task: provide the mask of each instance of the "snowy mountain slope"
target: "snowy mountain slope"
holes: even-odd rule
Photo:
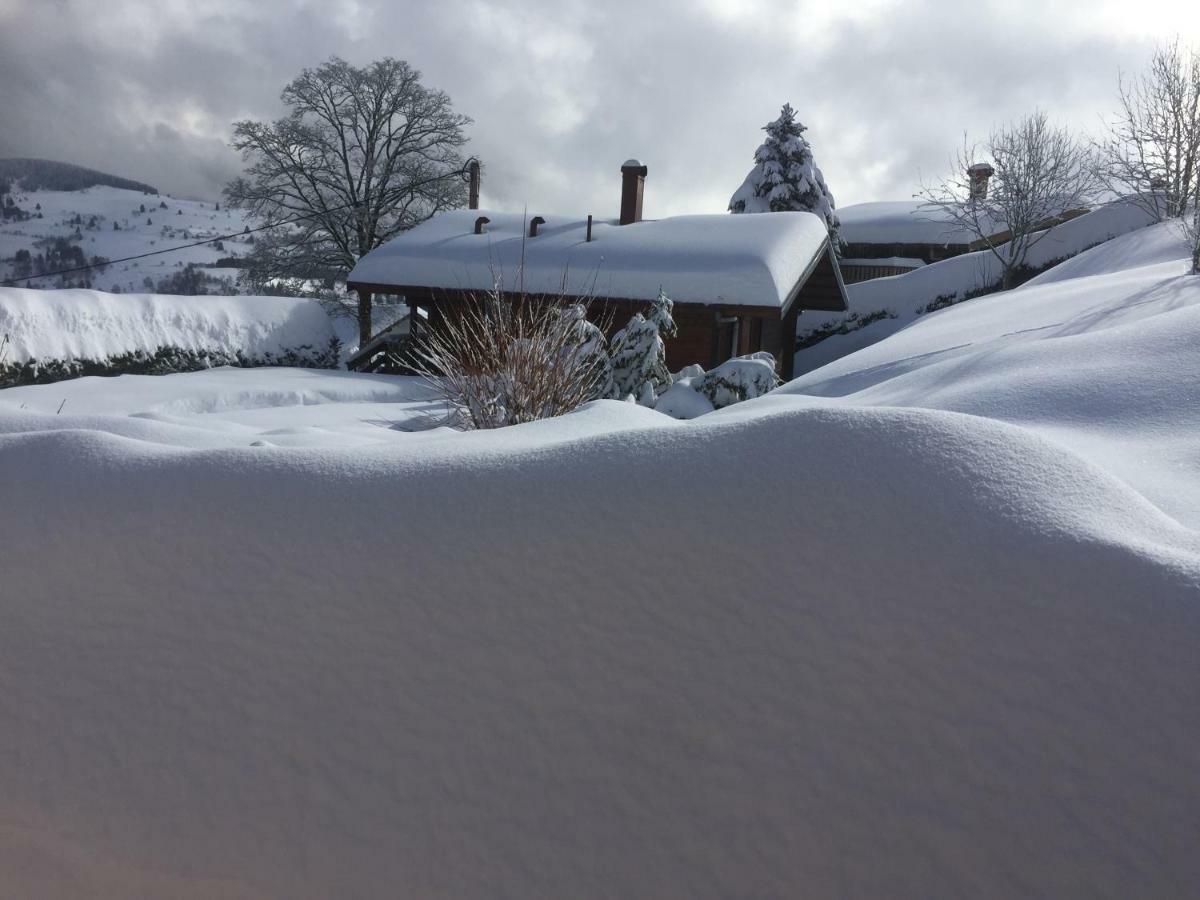
[[[0,158],[0,181],[17,183],[27,191],[43,190],[76,191],[98,186],[107,186],[149,194],[158,194],[158,190],[151,185],[73,164],[38,158]]]
[[[802,312],[798,326],[800,336],[822,334],[845,324],[847,333],[835,334],[796,352],[795,372],[804,373],[890,336],[919,318],[933,304],[934,308],[961,301],[965,296],[999,285],[1003,269],[992,252],[987,250],[957,256],[899,275],[847,285],[848,314]],[[1059,226],[1032,249],[1027,260],[1030,267],[1039,268],[1150,224],[1149,214],[1132,203],[1122,203],[1102,207]],[[862,319],[875,319],[862,326]]]
[[[1200,879],[1200,674],[1194,653],[1200,620],[1199,282],[1148,233],[1122,270],[1058,280],[948,308],[763,398],[683,423],[629,404],[600,402],[564,418],[484,434],[428,429],[431,405],[414,380],[298,370],[222,370],[157,378],[92,379],[0,391],[0,826],[0,880],[20,893],[192,896],[789,896],[836,897],[1185,896]]]
[[[16,204],[35,218],[0,223],[0,280],[18,275],[12,258],[22,249],[34,256],[45,249],[37,242],[62,238],[70,239],[79,230],[78,246],[89,261],[94,256],[117,259],[226,234],[240,234],[248,224],[244,213],[208,202],[182,199],[104,186],[75,191],[14,191]],[[190,263],[210,267],[223,257],[246,255],[250,245],[237,238],[223,242],[222,249],[209,245],[117,265],[90,274],[93,286],[107,290],[146,291],[145,278],[156,282]],[[33,278],[29,287],[58,287],[56,278]],[[209,268],[210,274],[236,280],[237,270]],[[81,275],[71,275],[73,285]]]

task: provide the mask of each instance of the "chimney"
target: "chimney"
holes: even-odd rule
[[[971,200],[982,200],[987,198],[990,177],[994,174],[994,169],[989,163],[976,163],[967,168],[969,180],[969,195]]]
[[[469,163],[468,168],[469,194],[469,198],[468,209],[479,209],[479,202],[481,175],[480,164],[478,159],[472,158]]]
[[[643,190],[644,180],[648,170],[637,159],[629,159],[621,166],[622,180],[622,189],[619,225],[625,225],[642,221]]]
[[[486,233],[486,227],[490,220],[487,216],[480,216],[475,220],[474,227],[474,234],[478,235]]]
[[[538,236],[538,229],[540,225],[545,224],[545,219],[540,216],[536,216],[529,222],[528,237],[532,238]]]

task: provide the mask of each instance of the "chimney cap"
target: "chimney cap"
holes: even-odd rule
[[[647,167],[635,158],[631,158],[622,163],[621,170],[623,173],[638,174],[645,176],[648,171]]]
[[[995,170],[989,163],[983,162],[979,162],[973,164],[966,169],[969,174],[983,174],[990,176],[994,174]]]

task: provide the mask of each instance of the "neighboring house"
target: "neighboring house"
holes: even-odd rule
[[[620,219],[603,221],[579,217],[456,210],[438,215],[364,256],[348,276],[348,287],[360,294],[400,295],[435,328],[443,311],[497,288],[511,301],[527,294],[587,303],[591,319],[609,324],[613,332],[663,290],[673,301],[678,335],[666,342],[668,364],[673,370],[696,362],[710,368],[734,356],[766,349],[779,361],[782,377],[791,377],[797,318],[801,310],[846,311],[844,286],[824,222],[812,213],[790,212],[749,215],[694,215],[643,222],[641,212],[645,167],[631,160],[624,167]]]
[[[969,252],[977,239],[969,230],[951,221],[944,211],[919,200],[862,203],[842,208],[838,210],[842,225],[841,233],[844,241],[843,265],[854,265],[856,260],[889,258],[902,261],[898,265],[907,265],[906,270]],[[998,233],[1005,229],[1001,223],[994,229]]]
[[[986,248],[987,244],[972,231],[951,220],[944,210],[920,200],[863,203],[841,208],[838,212],[841,222],[841,236],[844,242],[841,264],[843,277],[847,284],[909,272],[924,265]],[[996,245],[1010,239],[1004,222],[995,222],[989,230],[989,239]],[[1073,210],[1046,222],[1046,226],[1060,224],[1085,213],[1087,209]]]

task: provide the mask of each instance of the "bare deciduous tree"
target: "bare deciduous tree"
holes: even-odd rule
[[[1183,229],[1190,247],[1192,264],[1191,273],[1195,275],[1200,275],[1200,191],[1198,189],[1189,214],[1181,218]]]
[[[1186,219],[1190,197],[1194,202],[1200,178],[1200,52],[1181,49],[1177,40],[1156,49],[1148,69],[1136,77],[1119,79],[1120,107],[1099,144],[1099,173],[1106,187],[1114,194],[1131,199],[1160,221],[1176,217]]]
[[[290,114],[272,123],[242,121],[235,123],[233,145],[249,163],[247,173],[225,188],[228,200],[276,226],[257,240],[251,270],[256,278],[330,279],[347,273],[358,259],[390,238],[442,210],[466,204],[460,149],[466,141],[463,130],[472,120],[454,112],[447,94],[422,86],[419,73],[403,61],[385,58],[360,69],[336,57],[314,69],[306,69],[281,92]],[[364,342],[372,335],[369,299],[353,309]]]
[[[1086,207],[1096,198],[1098,182],[1090,147],[1066,129],[1052,126],[1044,112],[1039,111],[993,130],[982,144],[964,142],[954,161],[955,174],[922,189],[917,195],[932,212],[971,235],[977,245],[990,251],[1002,265],[1004,289],[1014,286],[1032,248],[1045,239],[1062,220],[1063,215]],[[979,164],[988,164],[993,171],[985,189],[968,170]]]

